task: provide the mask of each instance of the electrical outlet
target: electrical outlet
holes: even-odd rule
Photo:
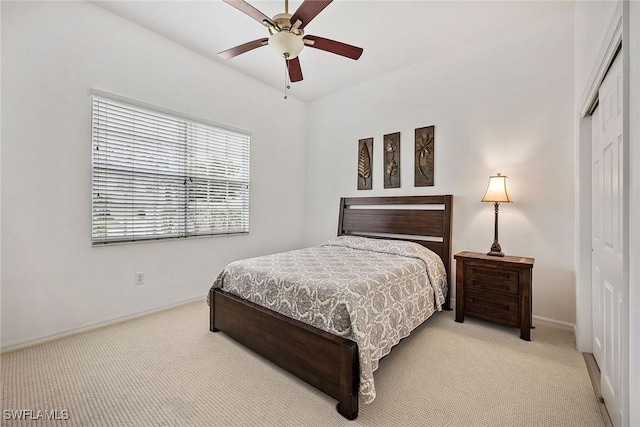
[[[139,272],[135,273],[135,285],[140,285],[144,284],[144,272]]]

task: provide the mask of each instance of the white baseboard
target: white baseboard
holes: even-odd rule
[[[574,324],[544,317],[533,315],[532,317],[534,326],[537,325],[546,326],[564,330],[576,333],[576,328]],[[451,307],[454,311],[456,306],[455,298],[451,298]]]
[[[52,341],[58,339],[116,324],[142,317],[201,300],[204,305],[206,295],[200,295],[188,299],[132,314],[94,323],[52,334],[9,345],[0,349],[0,354],[18,350],[28,347]]]
[[[539,316],[533,315],[533,322],[534,326],[539,325],[547,326],[572,332],[575,334],[575,325],[571,323],[560,321]]]

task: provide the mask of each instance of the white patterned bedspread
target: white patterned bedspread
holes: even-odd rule
[[[360,395],[364,404],[375,400],[373,373],[378,367],[378,361],[391,351],[392,347],[436,311],[440,311],[448,290],[444,265],[438,255],[416,243],[349,236],[341,236],[323,245],[309,248],[238,261],[230,264],[219,274],[212,287],[219,288],[269,309],[357,343],[359,351],[360,371]]]

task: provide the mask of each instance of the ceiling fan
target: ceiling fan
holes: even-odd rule
[[[304,34],[304,28],[325,8],[330,4],[333,0],[305,0],[292,16],[288,11],[288,0],[285,0],[285,12],[270,18],[243,0],[222,0],[226,3],[234,7],[267,27],[270,34],[268,38],[257,39],[218,53],[218,56],[224,59],[229,59],[246,52],[267,45],[271,46],[279,55],[285,59],[290,81],[295,82],[303,80],[302,70],[298,56],[305,46],[311,47],[356,60],[363,54],[363,48],[316,36]]]

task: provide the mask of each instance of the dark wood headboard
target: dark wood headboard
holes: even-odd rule
[[[412,241],[421,244],[436,253],[442,258],[447,274],[447,281],[451,290],[450,278],[452,214],[453,195],[439,195],[433,196],[362,197],[348,198],[341,198],[338,229],[338,235],[353,235],[377,238],[389,238]],[[450,309],[450,291],[446,298],[446,308]]]

